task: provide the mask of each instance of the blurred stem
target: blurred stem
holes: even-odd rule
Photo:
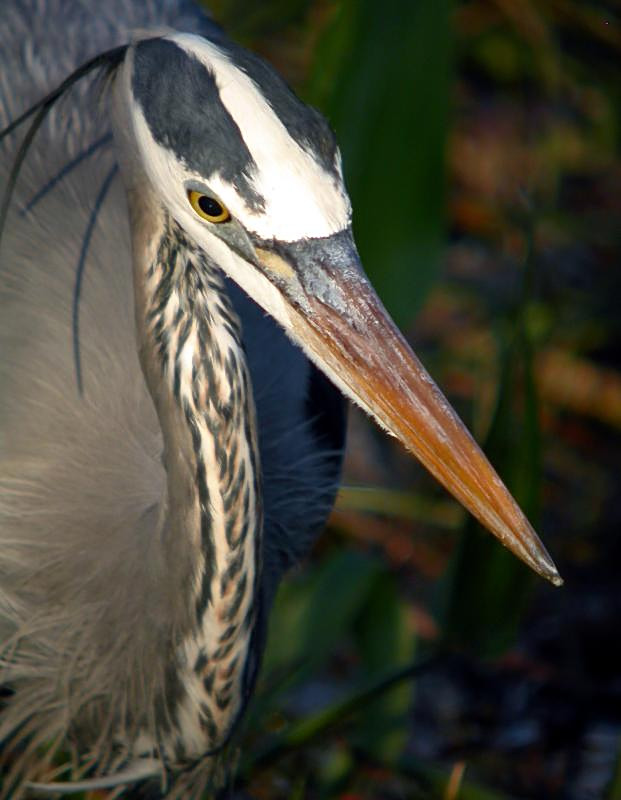
[[[500,374],[496,408],[483,448],[527,516],[535,526],[540,512],[541,451],[538,413],[538,400],[534,372],[534,338],[529,326],[529,315],[535,294],[534,213],[529,207],[522,226],[527,245],[520,285],[515,305],[499,325],[500,359]],[[473,519],[469,518],[445,588],[444,627],[446,637],[459,647],[488,656],[497,656],[514,643],[528,596],[533,584],[533,577],[526,567],[485,533]]]
[[[452,773],[447,775],[444,769],[431,766],[410,757],[403,757],[396,766],[404,775],[411,775],[424,783],[428,793],[428,797],[445,799],[450,788]],[[456,800],[512,800],[511,796],[505,793],[499,794],[487,788],[482,787],[467,779],[462,779]]]
[[[432,500],[423,495],[381,487],[364,487],[344,486],[338,491],[335,508],[341,511],[356,511],[398,517],[408,521],[425,523],[448,529],[457,529],[463,523],[463,511],[452,501],[442,501]]]
[[[304,748],[316,741],[379,698],[396,687],[436,667],[442,660],[442,655],[415,662],[403,668],[392,671],[351,693],[344,699],[312,715],[291,724],[283,733],[274,735],[261,747],[243,758],[238,775],[238,782],[246,782],[259,770],[267,768],[295,750]],[[433,797],[444,797],[451,784],[451,774],[442,769],[433,767],[409,756],[402,756],[389,764],[377,758],[377,763],[394,768],[405,774],[412,775],[424,785],[426,791]],[[476,785],[467,780],[462,780],[459,789],[459,800],[511,800],[507,794],[500,795]]]
[[[606,794],[606,800],[621,800],[621,744],[620,744],[617,756],[617,761],[614,775],[610,786]]]
[[[240,775],[247,779],[256,769],[265,767],[281,758],[290,751],[304,747],[332,728],[340,724],[371,702],[402,683],[413,679],[435,667],[440,662],[440,657],[435,656],[392,671],[356,690],[343,699],[314,714],[292,723],[285,731],[272,737],[266,744],[242,760]]]

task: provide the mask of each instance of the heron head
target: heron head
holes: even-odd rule
[[[351,235],[351,206],[343,182],[340,154],[332,131],[321,115],[301,102],[264,61],[220,37],[209,40],[190,34],[172,33],[136,42],[129,49],[115,79],[114,124],[124,176],[133,199],[144,193],[183,228],[191,240],[277,321],[339,388],[400,440],[499,539],[539,573],[558,583],[558,572],[531,527],[488,462],[396,328],[365,276]]]

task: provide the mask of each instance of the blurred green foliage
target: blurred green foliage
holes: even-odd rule
[[[368,274],[397,323],[409,325],[437,276],[445,238],[445,153],[451,82],[451,37],[449,17],[450,0],[437,0],[431,3],[385,0],[379,13],[375,0],[347,0],[339,4],[331,23],[319,41],[308,86],[308,99],[326,111],[336,130],[344,156],[344,170],[354,209],[354,233]]]

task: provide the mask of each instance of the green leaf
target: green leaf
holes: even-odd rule
[[[276,671],[280,668],[296,665],[295,681],[300,682],[311,673],[320,668],[352,629],[354,621],[365,601],[381,567],[381,561],[353,552],[338,552],[319,567],[302,577],[285,580],[280,588],[270,618],[270,631],[264,662],[265,673]]]
[[[445,183],[445,151],[451,78],[451,52],[450,3],[446,0],[427,2],[408,0],[387,0],[380,8],[370,0],[342,0],[317,47],[315,66],[308,90],[308,98],[327,113],[336,130],[343,151],[345,173],[353,204],[355,235],[367,273],[398,323],[409,324],[437,275],[444,237]]]
[[[374,676],[383,674],[389,666],[404,665],[413,661],[416,644],[415,636],[408,622],[407,607],[400,598],[395,576],[387,571],[378,576],[357,622],[357,639],[366,675]],[[382,758],[384,762],[393,761],[402,753],[407,740],[408,730],[402,722],[412,705],[412,684],[403,682],[372,702],[363,710],[360,723],[356,728],[355,741],[374,756]]]

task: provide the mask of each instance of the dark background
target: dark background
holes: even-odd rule
[[[544,584],[478,528],[417,464],[358,413],[352,411],[344,487],[330,525],[309,559],[282,587],[271,621],[271,636],[257,697],[243,734],[238,772],[239,790],[257,798],[569,798],[621,798],[621,674],[619,569],[621,506],[621,275],[619,267],[621,192],[620,134],[621,4],[618,0],[476,0],[451,4],[445,0],[210,0],[209,6],[232,36],[266,56],[306,100],[324,110],[339,135],[353,207],[356,236],[365,268],[395,319],[489,456],[547,545],[567,583],[560,590]]]

